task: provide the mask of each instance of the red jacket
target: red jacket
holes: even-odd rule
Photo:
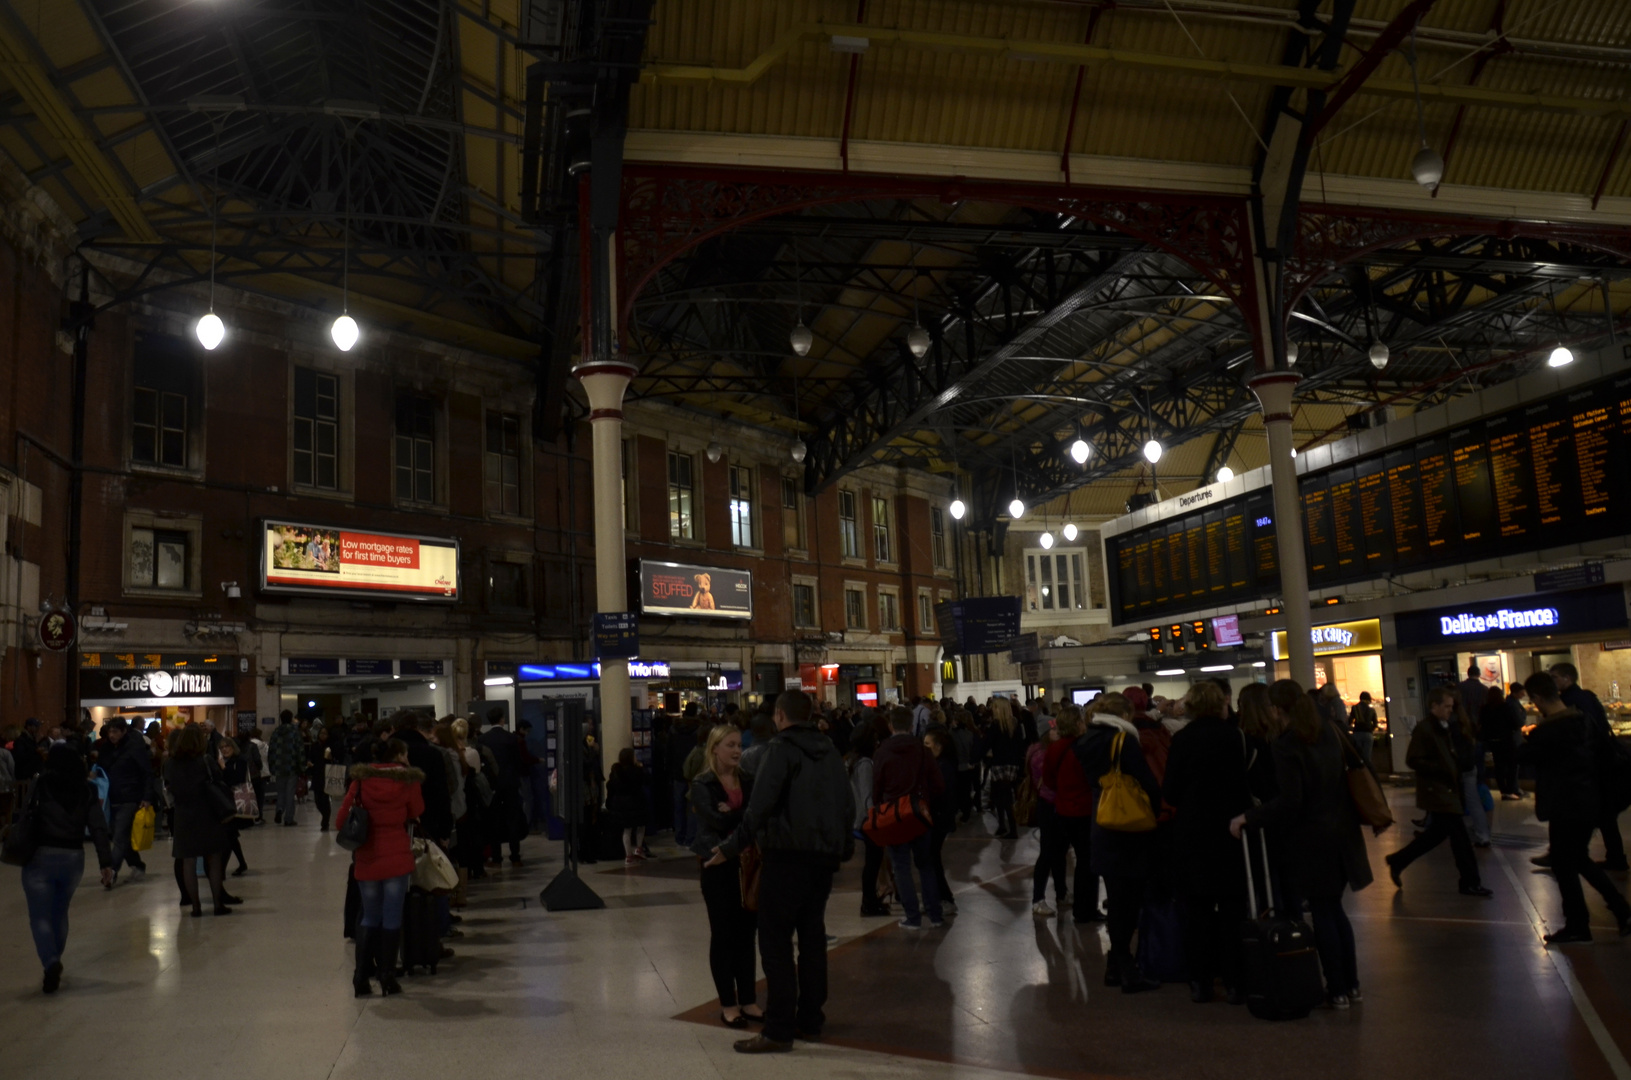
[[[879,745],[873,755],[874,780],[873,785],[874,804],[880,806],[893,802],[905,795],[911,794],[930,801],[944,792],[944,781],[934,757],[921,740],[906,733],[896,733]]]
[[[1094,814],[1093,785],[1088,781],[1076,756],[1071,750],[1074,745],[1075,739],[1059,739],[1047,747],[1043,770],[1044,782],[1055,790],[1054,808],[1058,814],[1070,817],[1088,817]]]
[[[414,861],[407,823],[418,818],[425,810],[421,787],[425,775],[420,770],[393,763],[358,764],[350,770],[352,781],[335,817],[336,830],[343,826],[360,793],[361,804],[369,813],[369,836],[364,845],[353,853],[355,879],[359,881],[383,880],[413,873]]]

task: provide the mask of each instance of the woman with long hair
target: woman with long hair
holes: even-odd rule
[[[646,793],[647,774],[637,759],[632,748],[624,747],[607,780],[607,811],[616,826],[621,827],[626,866],[638,865],[644,858],[643,846],[644,832],[650,818]]]
[[[1271,747],[1284,730],[1284,724],[1271,699],[1269,685],[1253,682],[1242,687],[1237,698],[1236,721],[1242,733],[1264,747]],[[1254,802],[1261,805],[1278,795],[1278,782],[1272,753],[1262,753],[1248,760],[1248,785]]]
[[[95,788],[88,782],[85,760],[67,746],[53,746],[46,755],[43,768],[33,785],[29,800],[34,812],[36,850],[20,874],[28,910],[30,927],[43,972],[43,992],[50,995],[57,991],[63,971],[62,958],[66,947],[69,904],[84,873],[84,845],[87,833],[95,846],[101,870],[100,880],[105,887],[113,881],[111,835]]]
[[[166,781],[174,806],[172,854],[184,906],[190,907],[192,918],[202,916],[195,863],[200,857],[204,862],[216,916],[230,914],[229,897],[224,886],[225,856],[231,845],[227,822],[232,819],[230,790],[208,756],[209,736],[203,727],[194,724],[184,727],[170,739],[171,753]]]
[[[704,769],[690,783],[690,804],[699,822],[698,836],[691,846],[701,865],[701,886],[710,925],[709,963],[721,1006],[721,1021],[729,1028],[744,1029],[750,1021],[762,1022],[763,1014],[756,1004],[755,956],[756,912],[744,908],[741,858],[728,858],[715,865],[706,865],[717,848],[740,826],[752,785],[752,775],[741,772],[741,734],[733,724],[715,725],[703,746]]]
[[[1403,849],[1385,858],[1394,884],[1402,889],[1402,871],[1417,859],[1448,839],[1460,877],[1461,894],[1488,898],[1494,893],[1482,885],[1479,869],[1465,822],[1464,763],[1470,758],[1474,744],[1473,733],[1456,687],[1432,688],[1427,697],[1427,718],[1415,727],[1407,753],[1407,764],[1416,774],[1416,805],[1429,816],[1426,830]]]
[[[376,975],[384,996],[402,992],[395,975],[404,903],[415,866],[409,827],[425,811],[422,791],[423,771],[407,766],[408,748],[400,739],[376,740],[371,751],[372,762],[353,766],[350,771],[351,782],[334,818],[335,829],[343,829],[354,808],[360,806],[368,812],[368,839],[353,852],[353,874],[360,892],[362,910],[355,938],[354,995],[360,997],[372,994],[370,977]]]
[[[1373,881],[1357,812],[1347,786],[1342,728],[1331,718],[1322,716],[1312,700],[1294,680],[1279,680],[1268,689],[1276,725],[1284,729],[1272,745],[1278,788],[1276,796],[1234,818],[1229,827],[1237,839],[1245,826],[1268,826],[1285,849],[1276,853],[1283,872],[1284,911],[1297,912],[1306,901],[1311,913],[1316,946],[1325,976],[1327,999],[1332,1008],[1344,1009],[1360,999],[1353,930],[1341,903],[1344,889],[1361,890]]]
[[[1023,729],[1015,715],[1011,702],[1006,697],[998,697],[992,701],[991,754],[991,800],[997,823],[996,836],[1001,839],[1019,839],[1013,813],[1015,791],[1024,766],[1027,743]]]

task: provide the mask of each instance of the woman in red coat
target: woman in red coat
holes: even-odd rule
[[[425,810],[421,789],[424,773],[406,765],[408,750],[402,740],[377,740],[372,747],[373,764],[358,764],[349,771],[352,781],[335,817],[335,829],[342,830],[354,807],[360,804],[368,814],[369,833],[366,842],[353,853],[354,875],[361,895],[362,911],[356,935],[356,964],[353,981],[356,997],[371,995],[370,975],[376,972],[384,995],[402,991],[393,974],[400,938],[403,908],[414,865],[409,827]]]

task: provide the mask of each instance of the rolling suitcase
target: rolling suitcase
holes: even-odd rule
[[[435,975],[441,952],[434,899],[429,893],[412,886],[405,897],[401,933],[401,965],[405,974],[412,974],[414,968],[423,968],[430,974]]]
[[[1259,908],[1253,882],[1249,836],[1242,833],[1250,916],[1242,928],[1242,982],[1251,1014],[1265,1020],[1291,1020],[1305,1018],[1324,998],[1320,966],[1311,928],[1295,913],[1281,913],[1274,908],[1271,876],[1265,835],[1263,839],[1264,905]]]

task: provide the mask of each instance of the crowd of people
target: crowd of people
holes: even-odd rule
[[[947,836],[988,813],[999,841],[1034,827],[1039,843],[1031,878],[1032,914],[1106,925],[1106,985],[1134,995],[1163,985],[1139,958],[1164,923],[1151,910],[1174,911],[1177,953],[1194,1002],[1248,999],[1240,925],[1266,908],[1310,922],[1328,1006],[1342,1010],[1363,999],[1355,938],[1342,898],[1372,884],[1364,811],[1350,778],[1367,767],[1378,720],[1367,694],[1349,708],[1329,685],[1311,693],[1289,679],[1232,690],[1222,680],[1197,682],[1181,700],[1154,696],[1148,686],[1101,694],[1085,707],[996,699],[947,706],[927,699],[879,709],[819,708],[803,692],[782,693],[753,714],[692,708],[657,730],[650,769],[628,748],[605,774],[593,734],[584,740],[584,861],[614,843],[630,866],[650,856],[647,832],[666,823],[698,862],[722,1023],[763,1029],[736,1044],[741,1053],[784,1052],[825,1026],[826,906],[837,869],[861,849],[861,916],[894,916],[908,933],[942,927],[957,909],[943,859]],[[31,814],[34,846],[22,877],[47,993],[60,986],[69,901],[84,872],[84,843],[94,844],[104,887],[145,876],[137,823],[154,810],[169,835],[181,906],[201,917],[200,876],[208,882],[215,915],[241,902],[224,884],[230,856],[247,872],[240,833],[262,821],[270,790],[274,824],[293,826],[309,793],[324,833],[333,825],[352,852],[345,927],[355,942],[354,992],[395,994],[407,901],[421,890],[433,962],[449,957],[469,888],[505,859],[516,865],[534,813],[528,780],[539,771],[525,738],[504,728],[502,709],[472,720],[407,709],[382,722],[300,723],[286,712],[265,738],[257,727],[232,738],[203,725],[135,730],[114,716],[95,734],[29,724],[0,753],[6,815]],[[1408,867],[1448,840],[1464,896],[1487,898],[1475,850],[1490,843],[1484,784],[1491,779],[1506,799],[1523,799],[1517,770],[1527,763],[1551,850],[1533,861],[1555,873],[1565,919],[1548,944],[1591,941],[1582,880],[1601,894],[1625,935],[1631,935],[1631,907],[1607,873],[1626,868],[1616,816],[1624,807],[1612,732],[1601,704],[1563,663],[1501,693],[1485,687],[1475,668],[1461,686],[1432,688],[1406,753],[1420,813],[1414,838],[1384,859],[1396,888]],[[454,877],[418,890],[419,873],[436,852]],[[921,818],[919,830],[886,835],[876,822],[890,815]],[[1260,882],[1241,850],[1254,834],[1268,865]],[[1601,832],[1607,857],[1599,864],[1586,855],[1593,832]],[[756,999],[755,954],[768,982],[763,1009]]]

